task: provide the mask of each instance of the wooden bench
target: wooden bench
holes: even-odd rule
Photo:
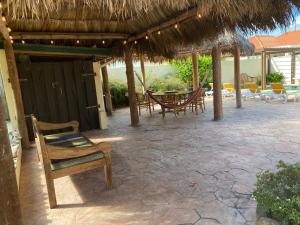
[[[65,123],[48,123],[39,121],[32,115],[32,121],[37,149],[38,158],[43,163],[48,193],[50,208],[55,208],[57,204],[54,185],[54,179],[94,169],[100,167],[104,167],[106,185],[107,189],[112,189],[112,184],[111,157],[110,155],[111,144],[106,142],[95,144],[82,134],[78,132],[79,123],[76,121]],[[45,135],[43,132],[66,129],[67,128],[72,128],[72,131]]]

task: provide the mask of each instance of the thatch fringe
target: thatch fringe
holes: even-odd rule
[[[251,33],[260,30],[266,31],[274,29],[279,26],[282,27],[288,26],[294,19],[293,11],[300,8],[300,0],[248,0],[7,0],[8,4],[7,19],[11,28],[15,31],[82,32],[95,32],[126,33],[132,36],[145,32],[154,27],[192,9],[197,9],[197,15],[185,21],[180,21],[177,29],[171,26],[161,31],[161,36],[154,33],[149,33],[149,39],[142,38],[138,39],[138,43],[128,43],[129,47],[140,54],[146,54],[152,57],[159,55],[167,57],[172,57],[176,53],[175,49],[179,46],[201,45],[205,39],[213,41],[220,34],[227,30],[231,32]],[[118,55],[123,55],[123,47],[122,40],[112,40],[107,42],[107,47],[113,47]],[[96,44],[95,40],[81,41],[87,46],[92,46]],[[72,44],[65,41],[61,44]],[[199,14],[201,18],[197,16]]]

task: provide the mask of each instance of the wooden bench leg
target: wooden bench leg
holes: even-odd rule
[[[55,193],[54,180],[50,177],[46,175],[46,180],[48,195],[49,200],[49,204],[51,209],[56,207],[57,205],[56,197]]]
[[[112,189],[112,175],[111,164],[107,164],[104,166],[105,180],[106,184],[106,188],[109,190]]]

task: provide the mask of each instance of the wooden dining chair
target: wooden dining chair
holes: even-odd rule
[[[154,104],[152,100],[146,95],[139,93],[138,94],[137,92],[136,97],[138,108],[139,115],[141,115],[141,109],[144,108],[149,111],[150,116],[151,116],[153,111],[154,111]]]
[[[57,205],[54,183],[54,179],[79,173],[100,167],[104,167],[105,179],[107,189],[112,189],[111,155],[111,144],[103,142],[101,143],[95,144],[82,134],[78,132],[79,123],[76,121],[65,123],[52,123],[40,122],[32,115],[32,121],[39,160],[43,163],[49,200],[50,208],[55,208]],[[44,135],[43,132],[55,131],[65,129],[67,128],[72,128],[73,130],[69,132],[62,132],[48,135]]]

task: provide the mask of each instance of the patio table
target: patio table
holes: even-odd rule
[[[181,92],[173,91],[168,91],[166,92],[159,92],[153,93],[153,97],[154,96],[160,99],[160,101],[161,101],[166,104],[171,104],[175,105],[185,101],[189,96],[189,95],[193,93],[192,91],[179,91]],[[173,111],[169,109],[168,108],[166,112],[173,112]],[[158,112],[161,113],[162,113],[162,111]]]

